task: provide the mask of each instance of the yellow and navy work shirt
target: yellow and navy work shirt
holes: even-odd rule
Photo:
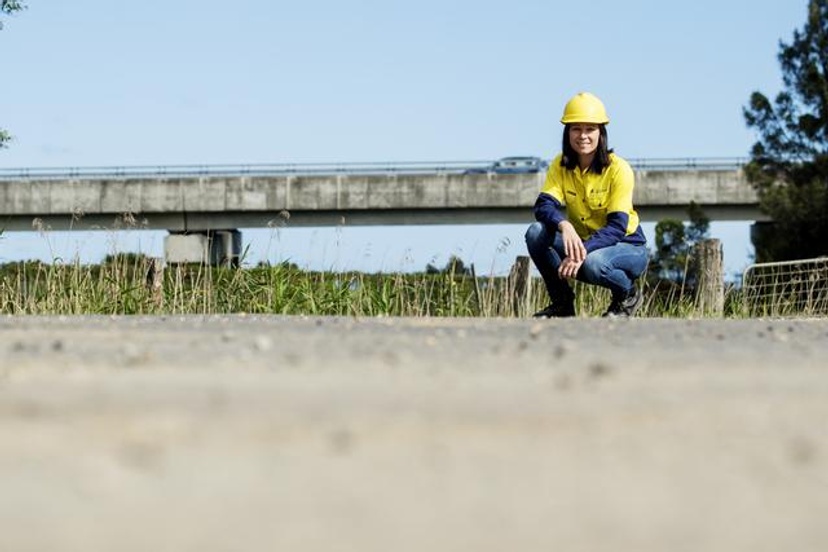
[[[645,245],[646,239],[640,226],[639,217],[632,205],[634,182],[634,172],[625,160],[614,154],[610,154],[610,164],[598,175],[589,170],[583,171],[578,167],[571,171],[561,164],[562,155],[560,153],[549,166],[544,186],[534,206],[535,219],[546,225],[550,233],[558,232],[558,223],[568,219],[583,240],[587,252],[624,242]]]

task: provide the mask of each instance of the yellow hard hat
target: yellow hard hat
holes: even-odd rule
[[[585,92],[580,92],[570,99],[565,106],[561,122],[562,124],[575,123],[609,124],[609,119],[604,106],[600,99],[591,93]]]

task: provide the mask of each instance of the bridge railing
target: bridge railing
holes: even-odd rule
[[[447,161],[437,162],[301,163],[161,165],[131,166],[67,167],[35,168],[0,168],[0,179],[61,179],[84,178],[143,178],[225,176],[335,175],[340,174],[427,174],[453,172],[461,172],[475,168],[484,168],[491,163],[484,161]]]
[[[628,158],[626,159],[635,170],[669,171],[693,171],[716,170],[736,170],[742,168],[749,162],[749,158],[743,157],[718,157],[696,158]]]
[[[103,178],[150,178],[183,177],[234,176],[284,176],[400,174],[399,175],[462,173],[469,171],[481,172],[491,168],[494,161],[446,161],[439,162],[299,163],[245,164],[214,164],[68,167],[24,168],[0,168],[0,180],[47,180]],[[635,170],[666,171],[737,170],[748,162],[747,158],[632,158],[628,159]]]

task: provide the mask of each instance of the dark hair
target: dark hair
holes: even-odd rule
[[[599,143],[589,169],[593,174],[601,174],[605,168],[609,166],[611,161],[609,155],[613,150],[608,148],[608,137],[605,124],[599,124]],[[566,124],[563,132],[561,165],[567,169],[572,170],[578,166],[579,162],[578,154],[574,150],[571,145],[569,139],[569,133],[571,124]]]

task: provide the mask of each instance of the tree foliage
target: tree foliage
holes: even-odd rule
[[[25,8],[24,4],[18,0],[0,0],[0,15],[9,15],[17,11],[19,11]],[[4,130],[0,128],[0,149],[4,148],[11,138],[11,136]],[[0,29],[3,29],[3,21],[0,19]]]
[[[25,6],[22,1],[16,0],[0,0],[0,13],[7,14],[11,14],[17,11],[23,10]],[[0,22],[0,28],[2,28],[2,22]]]
[[[431,263],[426,264],[426,274],[437,274],[464,275],[470,275],[472,271],[471,267],[466,265],[462,259],[458,256],[452,255],[446,264],[444,268],[440,269]]]
[[[681,220],[673,219],[663,219],[656,224],[655,231],[655,250],[651,259],[648,272],[652,284],[656,284],[660,281],[666,281],[675,284],[692,286],[695,281],[695,267],[692,262],[692,252],[695,245],[708,237],[710,220],[696,203],[691,202],[688,211],[690,222],[686,226]]]
[[[784,88],[772,102],[760,92],[754,92],[743,112],[747,125],[758,132],[759,140],[752,146],[750,163],[746,166],[746,175],[757,191],[761,210],[771,218],[773,224],[757,226],[753,239],[756,250],[756,260],[760,262],[808,258],[828,254],[828,0],[809,0],[807,20],[803,28],[794,32],[792,41],[788,44],[781,42],[778,57],[781,66]]]

